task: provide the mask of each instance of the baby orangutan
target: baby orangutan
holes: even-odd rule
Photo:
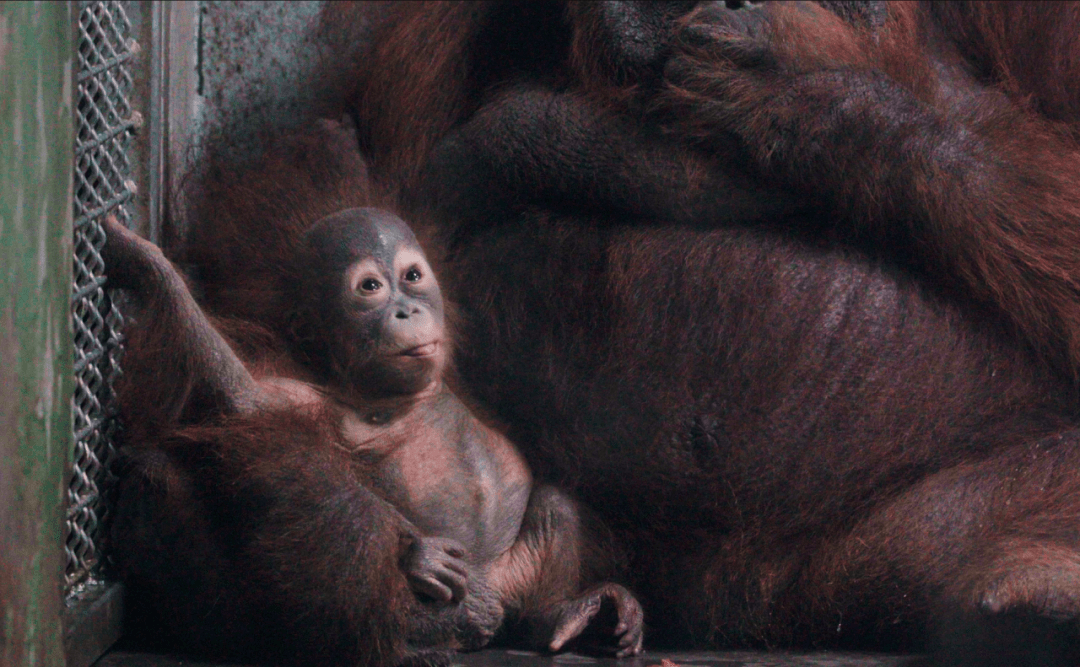
[[[614,654],[622,658],[642,651],[643,615],[639,603],[623,585],[600,582],[617,568],[607,533],[571,498],[550,486],[534,485],[528,466],[513,444],[474,415],[443,381],[450,348],[439,286],[410,228],[394,215],[375,209],[349,209],[324,218],[311,228],[296,253],[294,311],[288,314],[288,336],[295,364],[277,364],[273,373],[245,365],[195,302],[179,274],[157,248],[111,220],[106,223],[108,241],[104,250],[111,286],[129,290],[142,307],[142,317],[171,341],[171,354],[183,359],[188,390],[176,411],[177,422],[199,422],[191,406],[199,404],[203,421],[245,415],[256,419],[283,411],[302,412],[328,426],[327,446],[346,451],[351,462],[361,462],[371,491],[400,515],[400,571],[419,600],[408,623],[407,642],[412,647],[480,648],[500,632],[511,642],[557,651],[588,628],[603,607],[613,611]],[[341,572],[356,565],[346,561]]]

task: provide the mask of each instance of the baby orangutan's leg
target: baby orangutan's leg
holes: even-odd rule
[[[509,614],[517,611],[518,627],[515,631],[536,647],[557,652],[579,636],[620,658],[641,654],[643,639],[643,611],[634,596],[624,586],[606,581],[616,570],[616,549],[601,525],[587,515],[587,511],[568,496],[551,487],[542,486],[534,490],[516,543],[489,570],[488,582],[502,597]]]

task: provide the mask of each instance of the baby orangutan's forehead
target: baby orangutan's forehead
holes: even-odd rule
[[[380,209],[368,208],[355,208],[341,211],[321,219],[308,231],[307,238],[309,246],[318,256],[339,259],[330,261],[335,264],[348,263],[364,257],[373,257],[388,266],[392,265],[396,254],[402,249],[409,248],[422,254],[419,244],[408,225],[392,213]]]
[[[418,254],[423,255],[422,249],[406,227],[404,231],[409,233],[404,235],[401,229],[382,224],[370,224],[364,227],[362,231],[366,232],[368,237],[366,246],[372,254],[377,256],[388,264],[392,264],[395,257],[405,251],[413,255]]]

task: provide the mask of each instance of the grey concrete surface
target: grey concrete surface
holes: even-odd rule
[[[215,0],[200,2],[200,30],[197,59],[198,93],[202,101],[196,134],[203,136],[215,131],[228,131],[234,140],[233,147],[241,151],[250,150],[257,137],[253,134],[264,127],[289,128],[305,117],[304,111],[312,105],[314,68],[318,59],[318,48],[313,38],[312,29],[323,2],[240,2]]]

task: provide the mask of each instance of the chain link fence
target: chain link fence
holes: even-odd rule
[[[100,222],[109,213],[130,227],[129,203],[134,194],[129,157],[135,129],[142,119],[131,107],[132,76],[130,62],[139,47],[131,35],[131,24],[125,11],[126,2],[82,2],[77,3],[76,137],[74,179],[74,273],[72,301],[75,350],[74,368],[75,376],[74,411],[75,447],[69,489],[66,534],[66,583],[69,591],[97,574],[102,564],[101,541],[109,513],[108,492],[114,480],[110,469],[116,433],[113,386],[119,374],[122,317],[103,288],[105,268],[100,254],[105,238]]]

